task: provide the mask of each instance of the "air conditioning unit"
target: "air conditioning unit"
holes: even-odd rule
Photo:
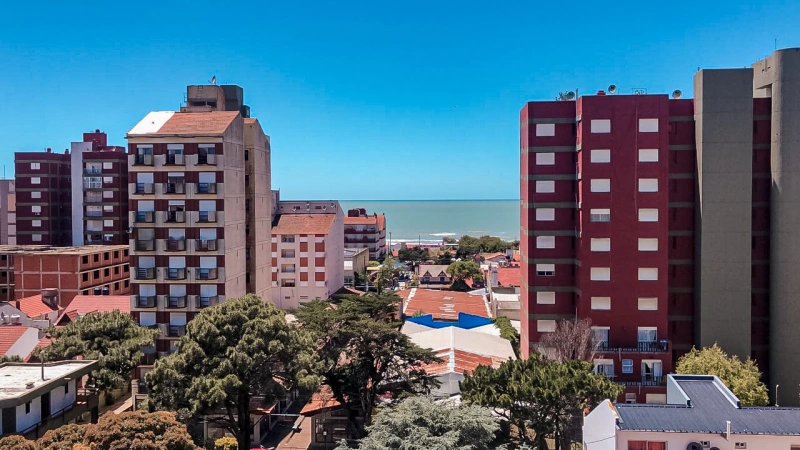
[[[692,442],[687,445],[686,450],[703,450],[703,446],[698,442]]]

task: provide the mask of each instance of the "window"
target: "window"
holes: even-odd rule
[[[295,241],[295,236],[293,235],[282,235],[281,238],[281,242],[284,243],[294,243]]]
[[[41,197],[41,192],[36,191],[32,191],[34,192],[31,192],[31,198],[40,199]]]
[[[638,268],[638,281],[658,281],[658,268]]]
[[[555,182],[552,180],[540,180],[536,181],[535,188],[536,193],[555,193]]]
[[[658,310],[657,304],[658,304],[657,298],[653,297],[642,297],[638,299],[638,310],[644,311],[649,310]]]
[[[31,211],[33,214],[34,215],[40,215],[41,213],[41,206],[37,205],[33,205],[32,207],[31,205]]]
[[[610,238],[591,238],[590,244],[591,246],[591,251],[598,252],[610,252]]]
[[[638,342],[655,342],[657,339],[657,327],[638,327],[637,332],[638,338]]]
[[[40,177],[31,177],[31,184],[41,184],[41,180]]]
[[[638,251],[658,251],[658,238],[638,238]]]
[[[611,310],[610,300],[611,301],[610,297],[591,297],[590,302],[591,300],[591,310]]]
[[[550,137],[555,136],[555,124],[536,124],[536,137]]]
[[[281,282],[281,287],[295,287],[295,280],[293,279],[282,279]]]
[[[93,261],[95,262],[99,262],[99,252],[98,254],[94,254],[93,257]]]
[[[628,374],[633,373],[633,360],[631,359],[623,359],[622,362],[622,373],[624,374]]]
[[[592,179],[590,183],[590,188],[591,192],[610,192],[610,179]]]
[[[113,182],[113,178],[111,177],[103,177],[103,183],[106,184],[111,184]]]
[[[658,192],[658,180],[654,178],[640,178],[638,181],[638,187],[639,192]]]
[[[100,272],[99,270],[95,270],[94,272],[93,270],[93,279],[98,279],[100,276]]]
[[[594,267],[590,269],[590,279],[593,281],[610,281],[610,267]]]
[[[104,227],[108,228],[113,227],[114,223],[114,221],[112,220],[104,220]]]
[[[37,242],[43,241],[42,240],[42,234],[32,234],[32,238],[31,236],[32,241]]]
[[[537,304],[555,304],[555,292],[537,292],[536,295],[537,300]]]
[[[590,209],[590,222],[610,222],[610,209]]]
[[[41,220],[32,220],[32,227],[41,227],[42,225],[42,224]]]
[[[553,221],[555,218],[555,208],[536,208],[536,221]]]
[[[736,442],[735,445],[735,449],[746,449],[747,447],[747,446],[746,442]]]
[[[600,374],[604,374],[610,377],[614,377],[614,365],[613,360],[609,359],[594,359],[594,372]]]
[[[31,402],[27,402],[25,405],[25,414],[29,414],[31,411]]]
[[[536,153],[536,165],[555,165],[555,153]]]
[[[537,320],[537,331],[541,333],[542,332],[554,332],[556,329],[556,320]]]
[[[119,274],[119,266],[115,266],[114,269],[114,274],[117,275]]]
[[[658,149],[639,149],[639,162],[658,162]]]
[[[110,276],[110,270],[109,268],[105,268],[104,271],[104,276],[106,277]]]
[[[109,169],[107,170],[113,169],[113,163],[111,162],[103,162],[102,164],[102,168],[105,169]]]
[[[658,209],[640,208],[638,211],[639,222],[658,222]]]
[[[69,392],[69,381],[66,385],[65,383],[65,394],[68,394]]]
[[[592,119],[591,122],[591,133],[610,133],[611,123],[610,119]]]
[[[639,132],[658,132],[658,118],[646,118],[644,119],[639,119]]]
[[[103,198],[106,199],[112,199],[113,197],[113,192],[115,191],[103,191]]]
[[[40,170],[40,163],[31,163],[30,166],[31,170]]]
[[[636,393],[626,393],[625,396],[625,402],[629,404],[635,404],[636,402]],[[623,365],[623,373],[627,373],[625,371],[624,372],[625,368]]]
[[[591,163],[610,163],[610,149],[597,149],[595,150],[591,150],[590,155],[590,159]]]
[[[82,259],[82,264],[88,264],[89,260],[88,262],[88,256],[83,256]]]
[[[555,236],[537,236],[536,241],[536,248],[545,249],[555,249]]]
[[[88,272],[84,272],[82,275],[82,281],[87,282],[88,280]]]
[[[245,149],[244,156],[245,161],[248,161],[249,159],[249,152],[250,151],[246,150]]]
[[[536,264],[536,268],[537,276],[554,276],[555,266],[554,264]]]
[[[110,253],[108,252],[104,252],[104,261],[108,261],[110,257]]]

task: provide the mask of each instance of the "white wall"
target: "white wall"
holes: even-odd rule
[[[71,172],[71,201],[72,209],[71,213],[72,217],[72,246],[80,246],[84,245],[84,237],[83,198],[84,194],[83,187],[83,152],[91,151],[92,142],[72,142],[70,154]]]
[[[27,415],[24,403],[16,407],[16,431],[20,432],[33,425],[40,422],[41,418],[41,397],[36,397],[31,402],[30,411]]]
[[[710,441],[710,447],[717,447],[721,450],[735,450],[736,443],[746,443],[747,450],[790,450],[792,445],[800,447],[800,436],[738,435],[732,434],[729,441],[719,434],[678,433],[639,432],[625,431],[618,431],[616,450],[628,450],[628,441],[650,441],[667,442],[667,449],[672,450],[676,449],[681,450],[685,449],[692,442]],[[605,449],[605,447],[595,447],[589,446],[583,448],[586,450]]]
[[[596,407],[591,413],[584,417],[583,434],[584,450],[614,450],[616,447],[616,414],[610,401],[606,400]]]

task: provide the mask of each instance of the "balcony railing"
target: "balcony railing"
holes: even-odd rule
[[[345,237],[345,243],[366,243],[368,244],[373,243],[371,244],[377,243],[377,239],[363,237],[365,238],[359,238]]]
[[[610,345],[608,342],[601,342],[598,346],[598,351],[602,352],[617,353],[663,353],[669,351],[669,343],[665,340],[660,341],[650,342],[638,342],[637,347],[622,347]]]
[[[284,267],[280,269],[281,273],[296,273],[296,271],[295,267]]]
[[[361,230],[353,228],[345,228],[344,231],[345,234],[374,234],[378,232],[377,229],[372,228],[362,229]]]
[[[185,223],[185,211],[168,211],[166,215],[166,222],[177,223]]]
[[[102,183],[100,180],[84,179],[83,185],[84,189],[102,189]]]
[[[186,251],[186,239],[167,239],[166,251]]]
[[[186,326],[184,325],[169,325],[168,330],[168,336],[173,337],[180,337],[186,334]]]
[[[211,251],[217,251],[217,239],[197,239],[196,242],[196,251],[202,251],[200,252]]]
[[[155,190],[154,189],[154,183],[136,183],[135,194],[154,194]]]
[[[196,307],[199,309],[214,306],[218,304],[219,300],[218,296],[207,297],[199,296],[196,299]]]
[[[187,296],[170,296],[167,300],[167,305],[164,305],[168,308],[186,308],[187,304]]]
[[[656,377],[649,375],[638,377],[627,375],[622,375],[615,378],[614,381],[625,386],[641,386],[645,387],[650,386],[665,386],[667,382],[667,376],[658,376]]]
[[[198,154],[198,159],[197,164],[200,165],[215,165],[216,161],[215,154]]]
[[[156,214],[152,211],[145,211],[147,212],[138,211],[136,214],[136,219],[135,221],[139,223],[154,223],[155,215]]]
[[[185,194],[185,183],[181,182],[171,182],[169,183],[164,183],[164,194]]]
[[[285,251],[281,253],[280,257],[283,258],[289,258],[291,259],[296,257],[296,253],[294,252]]]
[[[86,235],[85,239],[84,241],[86,245],[101,245],[105,242],[104,241],[102,236],[94,235]]]
[[[184,155],[182,154],[167,154],[166,157],[166,164],[169,165],[183,165],[185,164],[184,159]]]
[[[149,154],[137,154],[135,158],[135,160],[134,164],[137,165],[147,165],[152,166],[153,164],[153,155]]]
[[[155,239],[137,239],[136,242],[136,248],[135,246],[136,251],[155,251]]]
[[[196,278],[199,280],[216,280],[218,277],[218,268],[198,268],[196,274]]]
[[[199,217],[198,222],[208,223],[215,222],[217,221],[216,212],[217,211],[200,211],[199,213]]]
[[[138,295],[136,304],[138,308],[152,308],[156,307],[156,296],[146,296]]]
[[[136,280],[148,280],[156,278],[156,268],[137,268],[136,273]]]
[[[85,211],[85,216],[88,217],[102,217],[103,215],[103,211],[101,210],[89,210]]]
[[[199,194],[216,194],[217,192],[217,187],[216,183],[206,183],[200,182],[202,183],[197,183],[197,191],[195,191]]]
[[[172,280],[182,280],[186,279],[186,268],[167,268],[167,274],[166,278]]]
[[[101,175],[102,173],[102,168],[98,167],[87,167],[83,170],[84,175]]]
[[[86,194],[84,202],[87,203],[100,203],[104,201],[103,196],[102,198],[102,193],[98,192],[86,192]]]

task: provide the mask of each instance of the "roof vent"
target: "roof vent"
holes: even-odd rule
[[[30,382],[26,384],[26,389],[33,389],[35,385],[34,382]]]

